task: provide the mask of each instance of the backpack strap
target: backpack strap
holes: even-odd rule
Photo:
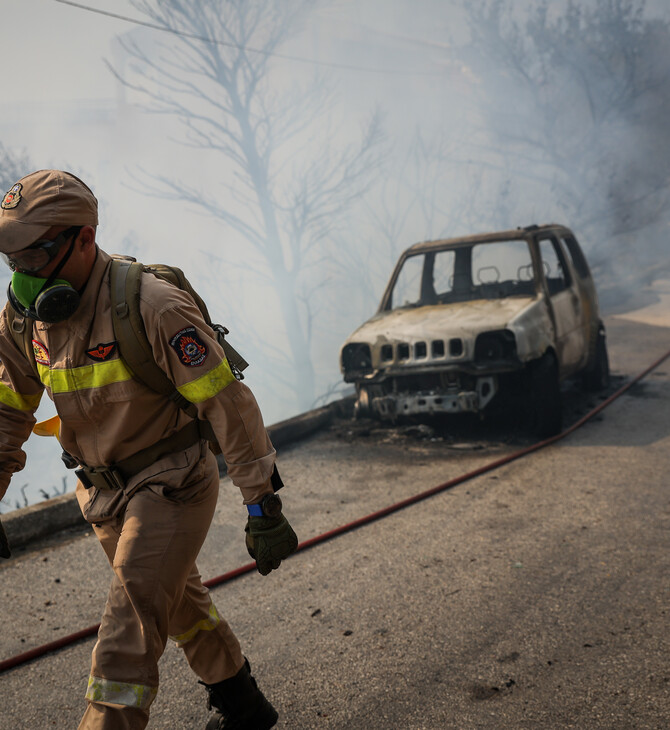
[[[111,263],[110,275],[112,320],[114,333],[123,360],[137,379],[151,389],[164,395],[197,422],[201,438],[208,440],[214,453],[220,452],[215,434],[209,422],[199,420],[196,406],[181,394],[156,362],[146,332],[139,306],[141,279],[144,268],[142,264],[128,259],[114,258]]]
[[[113,259],[110,272],[112,320],[115,337],[118,343],[123,360],[137,379],[153,390],[164,395],[193,418],[197,418],[197,409],[193,404],[180,394],[163,370],[157,365],[149,342],[139,308],[140,285],[143,268],[142,264],[120,259]]]
[[[12,337],[19,350],[24,353],[36,377],[40,379],[32,343],[32,326],[27,326],[26,318],[22,315],[18,314],[9,303],[6,308],[8,325]]]

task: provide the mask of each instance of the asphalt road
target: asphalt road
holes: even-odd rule
[[[278,729],[556,729],[661,730],[670,727],[670,585],[670,390],[668,361],[574,434],[556,444],[390,516],[294,556],[267,578],[252,573],[213,590],[214,601],[238,634],[260,684],[281,713]],[[379,428],[339,421],[332,428],[281,452],[279,463],[285,482],[285,511],[303,540],[415,494],[530,443],[527,435],[503,424],[425,429]],[[0,658],[5,658],[99,622],[111,572],[93,535],[76,531],[22,551],[0,566],[2,630]],[[92,638],[0,675],[0,729],[76,728],[82,712]],[[606,320],[616,386],[670,349],[670,312],[655,305],[639,322],[613,316]],[[168,730],[204,728],[208,715],[204,695],[179,651],[170,645],[161,662],[162,683],[149,728]],[[235,489],[224,478],[217,513],[199,563],[205,579],[249,562],[243,543],[244,512]],[[569,388],[565,393],[571,420],[600,400]]]

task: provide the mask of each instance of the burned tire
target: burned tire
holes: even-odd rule
[[[530,365],[529,378],[530,384],[529,427],[533,434],[541,438],[546,438],[560,433],[562,426],[562,408],[560,386],[557,361],[552,353],[546,353],[543,357]]]
[[[598,391],[606,389],[610,383],[609,359],[607,350],[605,330],[602,326],[598,333],[595,354],[595,359],[592,367],[584,371],[582,375],[582,384],[585,390],[592,391]]]

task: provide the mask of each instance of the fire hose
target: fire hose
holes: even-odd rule
[[[585,415],[559,434],[535,443],[403,500],[299,543],[296,554],[385,517],[417,503],[535,452],[564,438],[589,421],[670,357],[670,349],[667,352]],[[4,660],[0,661],[0,673],[21,665],[97,634],[100,625],[99,623]],[[223,574],[202,582],[204,586],[211,588],[230,582],[256,569],[256,562],[250,562]]]

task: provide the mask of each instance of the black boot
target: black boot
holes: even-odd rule
[[[241,670],[233,677],[211,685],[203,683],[208,693],[208,703],[209,709],[215,708],[220,714],[210,719],[205,730],[268,730],[276,725],[278,714],[270,703],[258,688],[255,678],[251,675],[249,661],[245,657],[245,663]]]

